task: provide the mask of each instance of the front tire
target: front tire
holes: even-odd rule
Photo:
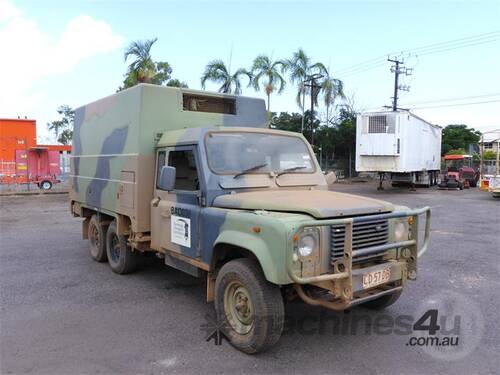
[[[127,237],[117,234],[116,221],[113,221],[108,228],[106,236],[106,249],[108,262],[113,272],[120,274],[127,274],[133,272],[137,267],[137,253],[133,252],[127,241]]]
[[[252,354],[263,351],[275,344],[280,338],[284,323],[284,306],[279,287],[268,282],[265,278],[258,263],[251,259],[243,258],[230,261],[223,266],[217,276],[215,287],[215,307],[219,326],[232,345],[238,349],[248,354]]]
[[[104,262],[107,260],[106,243],[106,232],[107,226],[104,225],[98,220],[97,215],[92,215],[88,225],[88,237],[90,254],[93,259],[98,262]]]

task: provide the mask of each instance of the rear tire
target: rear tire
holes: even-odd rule
[[[402,289],[400,291],[382,296],[382,297],[363,303],[362,306],[373,310],[381,310],[393,304],[398,300],[402,293]]]
[[[284,324],[284,305],[279,286],[270,283],[266,280],[258,263],[251,259],[243,258],[233,260],[225,264],[218,273],[215,286],[215,307],[219,326],[231,344],[238,349],[248,354],[252,354],[263,351],[275,344],[280,338]]]
[[[117,233],[116,221],[113,221],[108,228],[106,236],[106,249],[108,262],[113,272],[120,274],[127,274],[133,272],[137,267],[137,253],[132,251],[131,247],[127,244],[127,236],[119,235]]]
[[[102,224],[98,219],[96,215],[92,215],[88,225],[88,238],[90,254],[93,259],[98,262],[104,262],[107,260],[106,243],[106,232],[107,226]]]
[[[51,189],[52,187],[52,183],[50,181],[46,180],[43,181],[39,183],[39,188],[42,190],[46,190],[46,191]]]

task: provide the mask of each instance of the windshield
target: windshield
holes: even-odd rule
[[[297,137],[265,133],[233,132],[223,133],[210,133],[206,140],[206,147],[209,166],[215,173],[222,174],[253,173],[267,173],[273,171],[278,173],[285,170],[290,170],[290,173],[309,173],[314,172],[315,168],[308,149],[304,141]]]

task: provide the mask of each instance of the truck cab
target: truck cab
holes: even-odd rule
[[[263,283],[276,291],[269,296],[274,307],[281,298],[280,290],[301,297],[305,302],[337,310],[342,310],[360,304],[381,308],[394,303],[399,296],[406,280],[416,278],[416,267],[419,254],[417,228],[418,214],[430,212],[427,208],[413,211],[374,199],[329,191],[311,147],[302,135],[275,130],[229,127],[171,131],[163,135],[156,150],[156,179],[154,197],[151,203],[151,247],[159,251],[166,250],[165,257],[167,264],[197,276],[204,270],[208,273],[208,300],[215,302],[217,312],[232,343],[240,349],[250,352],[263,349],[255,344],[256,336],[275,336],[272,326],[283,324],[274,317],[284,315],[282,306],[273,311],[269,332],[249,335],[259,311],[254,309],[264,303],[251,294],[254,284],[239,278],[243,274],[232,267],[243,266],[261,274]],[[420,254],[427,249],[428,231]],[[249,313],[252,317],[247,319],[241,311]]]

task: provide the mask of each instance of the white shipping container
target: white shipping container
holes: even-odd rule
[[[441,151],[441,127],[429,123],[407,111],[397,111],[393,112],[373,112],[360,114],[357,119],[356,140],[356,172],[371,172],[388,173],[393,181],[405,181],[433,185],[440,169]]]

